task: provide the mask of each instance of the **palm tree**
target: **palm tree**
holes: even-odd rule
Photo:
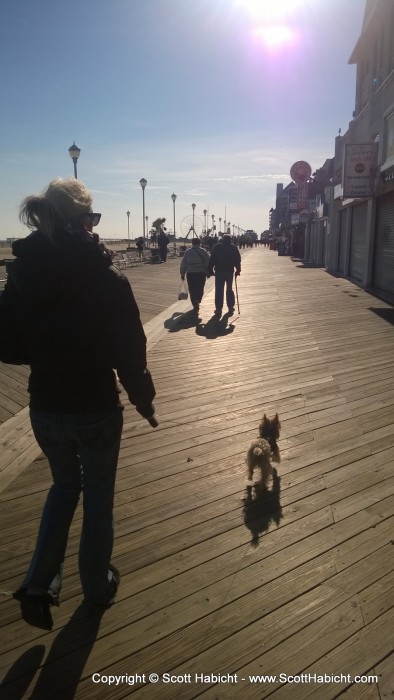
[[[158,244],[157,243],[158,236],[160,232],[164,227],[164,224],[166,220],[166,218],[162,218],[158,217],[152,224],[152,228],[156,231],[155,232],[153,240],[154,244]]]

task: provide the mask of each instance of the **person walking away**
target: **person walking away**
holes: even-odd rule
[[[141,237],[136,240],[136,244],[138,257],[142,260],[143,256],[144,241],[142,237]]]
[[[53,180],[40,196],[27,197],[21,205],[20,219],[34,232],[13,244],[14,261],[0,303],[0,360],[7,363],[29,364],[30,421],[37,441],[48,460],[53,480],[44,505],[36,546],[26,577],[14,596],[20,603],[23,620],[44,629],[52,629],[51,605],[58,605],[64,560],[69,530],[81,492],[83,496],[83,520],[79,551],[79,570],[85,605],[91,608],[104,609],[113,603],[119,583],[119,573],[111,561],[113,545],[113,504],[115,480],[123,421],[116,371],[130,401],[141,415],[155,425],[153,400],[156,392],[146,361],[146,340],[137,305],[127,278],[113,265],[107,250],[92,231],[102,215],[92,212],[92,195],[78,179]]]
[[[192,239],[192,246],[187,250],[182,258],[180,268],[181,279],[184,280],[186,275],[192,306],[198,312],[203,296],[206,279],[208,275],[209,261],[209,253],[201,247],[201,240],[197,237]]]
[[[241,272],[241,258],[239,250],[231,241],[231,236],[224,234],[222,238],[222,242],[216,245],[213,250],[209,262],[209,267],[208,271],[209,275],[215,274],[215,315],[220,318],[224,301],[224,289],[226,285],[226,301],[230,314],[234,313],[235,307],[235,295],[232,287],[234,275],[234,270],[237,277]]]
[[[167,256],[167,248],[169,243],[169,239],[165,233],[164,229],[161,226],[157,241],[158,242],[158,246],[161,262],[166,262]]]

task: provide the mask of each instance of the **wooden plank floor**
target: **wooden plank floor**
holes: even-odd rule
[[[20,622],[18,604],[4,595],[1,604],[1,670],[4,677],[1,697],[42,699],[167,698],[275,698],[380,699],[391,697],[394,691],[393,619],[394,387],[394,326],[389,322],[393,308],[345,281],[259,247],[245,253],[239,287],[241,315],[213,324],[213,291],[207,291],[198,323],[172,309],[148,321],[156,330],[148,361],[158,390],[156,404],[160,427],[153,431],[127,406],[116,492],[116,536],[114,560],[123,574],[116,604],[99,619],[83,617],[77,560],[81,512],[77,513],[70,535],[61,607],[54,610],[54,632],[44,633]],[[28,565],[49,480],[46,462],[41,457],[9,485],[1,495],[0,585],[4,591],[16,588]],[[282,424],[279,476],[268,493],[246,482],[244,457],[263,412],[279,412]],[[351,677],[376,675],[379,683],[352,684]],[[174,675],[174,682],[148,682],[152,673]],[[276,676],[276,680],[250,679],[260,675]],[[112,684],[96,681],[113,676]],[[168,305],[175,299],[167,290]]]

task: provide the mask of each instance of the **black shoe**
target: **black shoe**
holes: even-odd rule
[[[120,573],[118,569],[111,562],[109,565],[109,570],[112,572],[113,576],[113,591],[106,605],[109,606],[113,604],[120,584]]]
[[[118,569],[111,563],[109,565],[109,569],[112,573],[113,577],[112,584],[112,589],[110,594],[106,602],[102,603],[90,603],[85,599],[84,603],[89,609],[94,610],[100,610],[106,609],[110,607],[114,604],[116,595],[120,584],[120,573]]]
[[[13,594],[13,597],[20,602],[22,619],[27,623],[38,628],[51,631],[53,627],[53,621],[50,609],[52,602],[50,595],[33,595],[25,593],[22,588],[20,590]]]
[[[228,310],[229,314],[232,315],[233,315],[235,311],[235,307],[229,307]]]
[[[214,315],[215,316],[219,318],[221,317],[222,312],[219,310],[215,310]]]

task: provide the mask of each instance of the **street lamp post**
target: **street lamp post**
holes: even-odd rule
[[[175,204],[177,197],[177,196],[174,192],[171,196],[171,197],[173,204],[173,222],[174,242],[174,251],[176,251],[176,227],[175,208]]]
[[[191,206],[192,206],[193,213],[192,218],[192,236],[194,239],[195,234],[195,230],[194,226],[195,220],[195,212],[196,204],[193,203]]]
[[[73,144],[68,150],[74,165],[74,176],[76,180],[77,178],[77,161],[79,157],[81,150],[77,145],[76,147],[75,140]]]
[[[126,212],[127,216],[127,222],[128,240],[128,250],[130,247],[130,233],[129,222],[130,216],[130,212],[129,210]]]
[[[145,246],[145,188],[147,184],[147,180],[143,177],[139,182],[140,185],[142,189],[143,209],[143,240]]]
[[[222,219],[223,218],[219,217],[219,236],[221,233],[221,223]]]
[[[203,210],[204,218],[204,222],[205,234],[207,234],[208,233],[207,228],[207,210],[205,209]]]
[[[146,224],[146,233],[147,243],[147,247],[150,247],[149,229],[148,222],[148,217],[146,214],[145,218]]]
[[[214,224],[215,218],[213,214],[211,215],[212,221],[212,235],[214,235]]]

